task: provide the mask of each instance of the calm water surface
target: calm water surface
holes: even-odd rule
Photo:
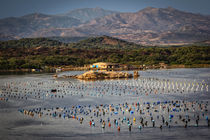
[[[167,120],[169,114],[160,110],[158,104],[151,105],[151,109],[157,108],[158,112],[145,112],[145,114],[140,115],[135,112],[135,103],[139,102],[142,108],[146,107],[147,103],[154,104],[152,103],[171,101],[184,101],[187,103],[196,102],[206,106],[208,111],[210,98],[209,90],[210,78],[210,69],[206,68],[197,69],[180,69],[139,71],[140,77],[136,79],[89,81],[84,81],[73,79],[61,79],[63,78],[54,79],[51,74],[35,74],[13,75],[0,75],[0,107],[0,139],[86,139],[173,139],[210,139],[209,129],[205,120],[206,116],[210,117],[209,112],[204,112],[195,106],[195,111],[184,113],[171,111],[170,113],[174,115],[174,120],[172,120],[170,128],[164,126],[162,130],[159,127],[162,119],[157,119],[161,113]],[[185,116],[187,113],[191,118],[191,122],[188,123],[188,127],[185,129],[181,122],[175,123],[178,114]],[[94,116],[94,111],[99,106],[100,111],[107,109],[111,104],[116,111],[98,117]],[[83,116],[84,120],[81,125],[77,119],[66,119],[63,115],[74,115],[72,106],[80,108],[76,115],[80,118]],[[137,121],[133,124],[131,133],[128,131],[128,127],[126,123],[121,123],[120,120],[124,117],[132,119],[135,117]],[[129,113],[124,107],[125,114],[121,111],[116,109],[119,104],[128,103],[128,106],[133,106],[134,114]],[[35,114],[33,117],[29,115],[25,115],[20,111],[27,110],[39,110],[41,107],[42,116]],[[148,122],[148,126],[138,130],[140,116],[144,116]],[[112,123],[112,127],[108,128],[108,122],[106,122],[106,128],[102,130],[100,119],[107,120],[109,117]],[[84,73],[81,71],[72,71],[68,72],[60,73],[59,76],[66,75],[74,75]],[[193,117],[196,113],[200,115],[199,127],[195,127]],[[119,124],[122,129],[118,132],[117,127],[113,123],[114,119],[119,120]],[[154,129],[150,120],[151,114],[155,118],[156,127]],[[62,115],[54,117],[48,115],[57,109],[57,113]],[[95,122],[96,127],[90,127],[89,122],[93,118]],[[88,110],[92,110],[91,114],[85,114]],[[129,73],[133,73],[131,70]]]

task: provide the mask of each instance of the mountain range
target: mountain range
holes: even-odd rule
[[[94,19],[104,17],[108,15],[110,15],[116,13],[121,13],[117,11],[106,10],[98,7],[94,8],[86,8],[73,10],[66,13],[60,14],[58,15],[64,16],[71,17],[79,20],[84,23]]]
[[[134,13],[121,13],[121,12],[105,10],[101,8],[87,8],[74,10],[66,13],[55,15],[48,15],[37,13],[32,14],[19,17],[13,17],[2,19],[0,21],[0,40],[7,40],[23,38],[30,37],[77,37],[98,36],[105,35],[110,36],[139,44],[148,45],[174,45],[189,44],[195,42],[202,41],[210,39],[210,16],[186,12],[175,9],[171,7],[165,8],[157,8],[149,7]]]

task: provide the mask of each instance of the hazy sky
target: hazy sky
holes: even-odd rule
[[[27,14],[36,12],[38,13],[53,14],[64,13],[71,10],[79,8],[91,8],[100,7],[106,9],[119,11],[124,12],[135,12],[149,6],[152,7],[156,7],[165,8],[170,6],[178,9],[191,12],[204,14],[209,15],[210,15],[210,0],[0,0],[0,18],[2,18],[12,16],[21,16]]]

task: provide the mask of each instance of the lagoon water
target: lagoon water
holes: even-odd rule
[[[54,79],[51,74],[36,74],[14,75],[0,75],[0,139],[74,139],[166,139],[210,139],[208,120],[210,116],[210,94],[209,90],[210,78],[210,68],[198,68],[196,69],[179,69],[139,71],[140,77],[132,79],[89,81],[83,81],[75,79],[64,79],[60,78]],[[74,75],[84,73],[81,71],[62,72],[58,75]],[[196,120],[200,120],[197,127]],[[105,128],[101,127],[105,121]],[[131,131],[128,130],[130,125],[132,126]],[[144,123],[140,123],[142,119]],[[109,122],[111,126],[108,126]],[[118,129],[120,126],[120,132]]]

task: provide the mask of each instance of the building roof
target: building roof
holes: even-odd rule
[[[96,63],[91,64],[94,65],[119,65],[115,63],[103,62],[98,62]]]

